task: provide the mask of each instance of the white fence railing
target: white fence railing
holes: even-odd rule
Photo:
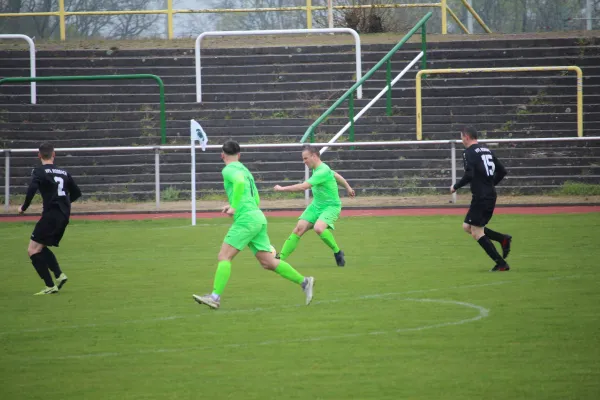
[[[298,29],[276,30],[263,30],[241,31],[215,31],[205,32],[199,35],[195,42],[195,52],[196,86],[197,102],[202,103],[201,76],[201,43],[204,38],[208,36],[254,36],[277,35],[319,34],[336,33],[347,33],[352,35],[355,41],[355,47],[356,79],[357,83],[361,79],[362,75],[361,68],[361,43],[359,35],[355,30],[348,28],[325,28],[321,29]],[[357,89],[357,98],[362,99],[362,86]]]
[[[36,54],[35,45],[33,41],[29,36],[21,34],[0,34],[0,39],[21,39],[26,40],[29,46],[30,58],[30,77],[35,79],[36,75]],[[31,104],[36,104],[36,82],[30,82],[31,100]]]
[[[169,146],[139,146],[103,147],[56,148],[58,154],[66,152],[138,152],[142,151],[155,152],[155,190],[156,210],[160,209],[160,156],[161,152],[181,150],[190,150],[190,145],[173,145]],[[461,144],[461,140],[432,140],[428,141],[386,141],[364,142],[318,143],[310,144],[317,147],[394,147],[402,147],[436,145],[449,145],[452,179],[455,183],[457,174],[455,153],[457,144]],[[575,142],[596,141],[600,140],[600,136],[592,137],[544,138],[502,139],[492,139],[480,140],[481,143],[536,143],[559,142]],[[37,154],[38,149],[0,149],[0,155],[4,155],[5,160],[5,183],[4,187],[5,203],[5,210],[9,210],[10,198],[10,172],[11,154]],[[249,149],[294,149],[299,150],[306,144],[298,143],[278,143],[276,144],[252,144],[242,145],[242,151]],[[205,149],[220,151],[222,145],[208,145]],[[195,149],[201,149],[200,144]],[[449,187],[452,182],[448,182]]]

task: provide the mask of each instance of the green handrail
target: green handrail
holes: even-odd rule
[[[164,83],[160,77],[152,74],[126,74],[122,75],[101,75],[79,76],[59,76],[37,77],[28,77],[8,78],[0,79],[0,85],[7,83],[33,82],[54,81],[68,81],[91,80],[113,80],[136,79],[153,79],[158,83],[160,94],[160,118],[161,140],[161,144],[166,144],[166,115],[165,102]]]
[[[353,100],[354,92],[381,67],[384,63],[388,62],[386,77],[388,87],[391,87],[391,57],[421,28],[422,50],[424,54],[422,58],[422,69],[427,69],[426,58],[426,33],[425,24],[432,16],[433,12],[428,12],[388,53],[357,82],[349,89],[327,110],[309,127],[301,139],[301,143],[304,143],[310,136],[311,142],[314,142],[314,132],[317,126],[330,116],[331,113],[336,110],[341,103],[348,99],[352,115],[353,113]],[[388,115],[391,115],[391,95],[388,89],[387,104],[387,109]],[[353,126],[354,115],[349,118],[351,123],[350,136],[351,140],[355,139]]]

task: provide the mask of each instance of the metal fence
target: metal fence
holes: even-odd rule
[[[169,40],[174,38],[174,32],[173,15],[180,14],[235,13],[304,11],[306,15],[306,27],[312,30],[312,16],[314,11],[327,10],[329,28],[333,28],[332,14],[333,10],[403,8],[439,8],[441,15],[441,28],[442,34],[447,34],[448,14],[465,33],[471,33],[462,23],[456,14],[448,5],[447,0],[440,0],[434,3],[400,4],[354,4],[334,6],[332,1],[328,1],[326,6],[313,6],[312,0],[306,0],[306,6],[257,8],[205,9],[173,9],[173,0],[165,0],[166,9],[154,10],[150,9],[142,10],[122,10],[68,11],[65,6],[65,0],[58,0],[58,11],[47,12],[0,13],[0,18],[25,17],[34,17],[38,16],[59,18],[60,40],[66,40],[66,19],[70,16],[101,15],[142,15],[146,14],[161,15],[167,15],[167,32]],[[491,33],[491,31],[467,1],[463,0],[463,5],[466,9],[470,17],[474,17],[486,32]]]
[[[190,150],[191,146],[176,145],[178,146],[139,146],[117,147],[91,147],[69,148],[57,148],[56,151],[60,153],[91,152],[136,152],[145,151],[154,153],[155,177],[155,193],[156,209],[160,210],[160,195],[161,191],[160,172],[161,161],[160,156],[162,152]],[[456,157],[457,144],[461,144],[460,140],[432,140],[430,141],[391,141],[327,143],[312,143],[317,147],[326,147],[343,148],[347,147],[366,148],[383,147],[387,148],[435,145],[448,145],[451,175],[452,182],[456,181],[457,172]],[[574,142],[596,141],[600,140],[600,136],[588,137],[512,139],[496,139],[480,140],[481,143],[493,143],[502,144],[525,143]],[[0,149],[0,154],[4,156],[5,176],[4,194],[5,202],[5,209],[8,210],[10,201],[11,154],[29,154],[33,155],[37,153],[38,149]],[[300,143],[279,143],[275,144],[252,144],[242,145],[242,150],[295,149],[301,149],[304,144]],[[207,145],[206,150],[217,151],[221,150],[221,145]],[[200,166],[202,162],[201,156],[199,162]],[[196,145],[196,149],[200,149],[200,146]],[[199,168],[200,174],[203,169]]]

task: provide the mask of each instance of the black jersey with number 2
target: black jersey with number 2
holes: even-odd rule
[[[496,192],[495,187],[506,175],[506,171],[503,165],[495,156],[491,150],[477,143],[470,146],[463,153],[463,157],[465,173],[459,182],[454,185],[455,189],[459,189],[469,183],[474,198],[481,198],[496,197]]]
[[[32,170],[31,181],[21,210],[26,211],[38,189],[43,199],[43,213],[53,210],[60,210],[69,219],[71,208],[71,202],[75,201],[81,196],[81,192],[68,172],[52,164],[47,164],[36,167]]]

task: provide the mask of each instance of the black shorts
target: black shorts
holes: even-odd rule
[[[52,210],[43,213],[41,218],[36,225],[31,236],[31,240],[38,243],[48,246],[54,246],[58,247],[69,221],[68,217],[58,210]]]
[[[467,224],[480,227],[484,227],[492,218],[495,207],[496,201],[496,197],[491,197],[487,198],[473,198],[468,212],[465,218],[464,222]]]

